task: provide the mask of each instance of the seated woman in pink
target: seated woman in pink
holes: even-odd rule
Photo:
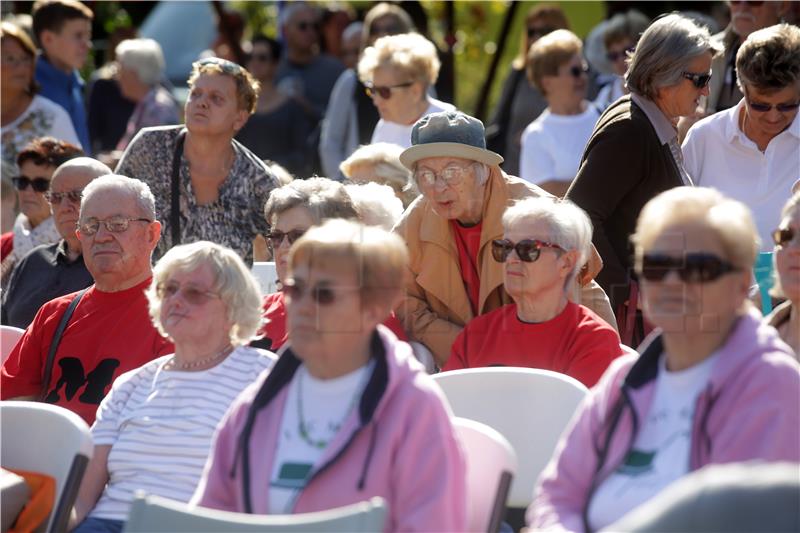
[[[517,202],[503,214],[504,238],[492,241],[493,260],[503,263],[504,288],[515,302],[470,320],[454,342],[450,358],[443,370],[490,366],[514,366],[546,369],[570,375],[590,387],[596,383],[611,361],[621,354],[620,340],[615,329],[589,309],[570,300],[567,295],[576,288],[575,280],[581,265],[585,264],[591,247],[592,229],[587,215],[571,202],[549,198],[530,198]]]

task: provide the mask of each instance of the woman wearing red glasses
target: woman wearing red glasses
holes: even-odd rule
[[[571,531],[617,530],[611,524],[683,476],[707,465],[751,460],[800,462],[800,403],[800,366],[774,329],[764,324],[747,299],[758,242],[753,221],[746,206],[712,189],[681,187],[660,194],[643,208],[634,237],[636,270],[641,281],[644,312],[648,320],[662,329],[640,348],[641,355],[624,356],[615,360],[580,409],[540,480],[527,519],[534,529],[563,529]]]
[[[590,387],[596,383],[611,361],[621,353],[619,336],[613,328],[591,310],[569,300],[568,296],[576,287],[576,279],[591,250],[591,225],[585,213],[570,202],[543,198],[529,198],[516,203],[503,214],[504,238],[492,241],[492,258],[503,265],[503,286],[514,302],[471,320],[457,337],[450,356],[443,370],[499,365],[540,368],[570,375]]]
[[[776,283],[772,290],[773,296],[786,298],[785,302],[776,307],[770,315],[766,317],[766,322],[777,329],[782,339],[794,350],[796,358],[800,359],[800,192],[796,192],[786,204],[783,209],[778,227],[773,233],[774,251],[774,260]]]

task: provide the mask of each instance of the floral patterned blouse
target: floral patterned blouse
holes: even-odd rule
[[[264,205],[273,189],[280,184],[264,163],[237,141],[232,140],[235,157],[230,173],[220,187],[218,199],[212,203],[201,205],[196,202],[190,177],[188,161],[181,155],[180,174],[180,223],[181,243],[207,240],[229,247],[238,253],[248,265],[252,264],[252,242],[256,235],[266,233],[269,229],[263,213]],[[158,259],[173,245],[170,222],[172,162],[178,135],[185,126],[164,126],[142,129],[129,144],[116,169],[116,173],[143,181],[148,184],[155,198],[156,213],[163,226],[161,239],[154,253],[154,259]]]

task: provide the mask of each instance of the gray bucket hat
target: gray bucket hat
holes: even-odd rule
[[[411,169],[415,163],[421,159],[432,157],[452,156],[476,161],[494,166],[503,162],[503,157],[494,152],[486,149],[484,127],[482,121],[459,111],[447,111],[429,114],[417,121],[413,127],[411,134],[412,146],[400,154],[400,160],[407,168]]]

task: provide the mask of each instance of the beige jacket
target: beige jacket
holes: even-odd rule
[[[411,338],[420,342],[430,349],[439,367],[443,367],[449,356],[453,342],[466,323],[474,317],[460,271],[457,248],[451,232],[449,221],[437,215],[425,197],[419,197],[406,211],[394,231],[404,238],[408,246],[410,259],[405,281],[406,295],[397,312]],[[534,196],[548,196],[547,192],[519,178],[508,176],[496,166],[491,169],[486,191],[488,197],[484,207],[480,245],[478,257],[480,284],[478,314],[484,314],[513,301],[503,288],[503,267],[492,258],[490,242],[494,239],[502,238],[503,230],[501,219],[505,209],[517,200]],[[576,290],[570,299],[588,307],[616,328],[616,322],[607,296],[596,282],[592,281]],[[589,265],[594,266],[590,279],[594,277],[602,264],[596,252]]]

